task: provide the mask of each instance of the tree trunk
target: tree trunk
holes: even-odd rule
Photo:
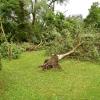
[[[53,13],[55,9],[55,4],[56,0],[52,0],[48,5],[51,10],[52,8]]]
[[[19,9],[20,7],[19,19],[22,25],[25,21],[25,12],[24,8],[25,4],[24,4],[23,0],[19,0]]]
[[[4,30],[2,22],[2,19],[0,17],[1,28],[2,34],[5,40],[6,43],[7,41],[7,40]]]
[[[32,12],[32,17],[33,17],[32,21],[32,25],[34,25],[36,18],[36,9],[35,5],[37,4],[37,0],[34,0],[34,5],[32,0],[31,0]]]

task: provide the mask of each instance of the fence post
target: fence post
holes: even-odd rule
[[[0,55],[0,71],[2,68],[2,64],[1,57],[1,53]]]

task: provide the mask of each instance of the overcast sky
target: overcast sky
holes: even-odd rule
[[[64,13],[66,16],[71,15],[79,15],[80,14],[84,17],[86,17],[88,14],[88,10],[91,6],[93,2],[99,2],[100,4],[100,0],[68,0],[70,1],[66,4],[68,5],[62,5],[62,6],[60,5],[56,5],[55,9],[56,11],[60,11]]]

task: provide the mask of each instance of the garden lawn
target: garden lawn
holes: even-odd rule
[[[74,60],[69,60],[65,59],[60,62],[60,64],[63,70],[56,70],[42,71],[41,68],[38,68],[39,65],[41,65],[46,57],[44,51],[36,51],[32,52],[27,52],[22,54],[20,58],[21,59],[9,61],[7,60],[3,60],[3,68],[1,72],[0,70],[0,100],[100,100],[100,65],[95,63],[78,61]]]

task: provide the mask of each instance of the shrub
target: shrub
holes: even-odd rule
[[[23,51],[23,49],[17,45],[13,43],[11,43],[5,42],[1,44],[0,48],[1,56],[4,58],[9,58],[10,55],[11,57],[11,58],[15,59],[19,58],[20,55]]]

